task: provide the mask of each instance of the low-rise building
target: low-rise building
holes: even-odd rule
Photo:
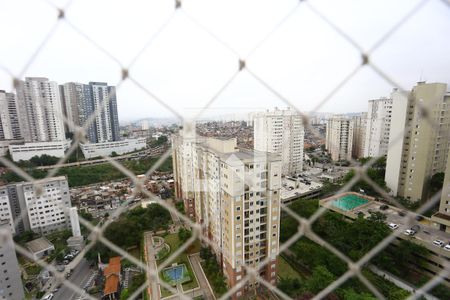
[[[54,177],[38,180],[33,183],[29,182],[24,182],[12,184],[0,187],[0,203],[2,206],[0,209],[0,217],[9,222],[11,231],[14,235],[29,230],[42,234],[46,234],[63,229],[70,229],[69,214],[69,209],[71,205],[68,182],[65,176]]]
[[[111,257],[108,265],[103,271],[103,273],[105,280],[103,295],[102,299],[112,300],[119,299],[120,294],[121,272],[121,257]]]
[[[65,140],[61,141],[35,142],[27,142],[23,144],[18,144],[12,143],[8,145],[8,148],[13,161],[28,160],[35,156],[47,155],[54,156],[60,158],[65,156],[66,151],[70,148],[71,140]]]
[[[45,237],[41,237],[26,243],[26,247],[30,252],[33,256],[33,259],[37,261],[38,260],[52,253],[55,249],[54,245],[46,238]]]
[[[97,143],[79,144],[85,158],[88,159],[95,157],[104,156],[110,156],[114,153],[120,155],[131,152],[140,150],[146,148],[147,144],[146,142],[146,138],[139,138],[135,139],[127,139],[118,141],[104,142]]]

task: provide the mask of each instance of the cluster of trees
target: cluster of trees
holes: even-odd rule
[[[326,213],[313,224],[313,230],[321,237],[326,240],[342,252],[354,260],[360,259],[364,254],[368,252],[378,244],[382,240],[390,234],[390,230],[381,217],[377,215],[367,219],[361,217],[352,222],[348,222],[342,215],[335,213]]]
[[[219,265],[214,254],[212,252],[208,247],[202,247],[200,252],[200,256],[204,261],[202,265],[207,277],[209,282],[212,286],[214,290],[217,295],[222,295],[227,291],[227,287],[226,280],[223,274]]]
[[[110,224],[106,229],[104,233],[105,238],[106,238],[114,244],[125,250],[130,248],[139,247],[142,237],[144,231],[153,231],[163,229],[167,229],[169,224],[171,221],[170,213],[164,208],[157,204],[151,204],[146,208],[138,207],[124,214],[116,221]],[[107,262],[109,258],[114,253],[110,249],[101,243],[97,243],[86,255],[86,259],[93,261],[97,259],[97,253],[100,253],[103,262]]]
[[[367,169],[367,176],[380,187],[385,190],[387,190],[385,181],[386,161],[386,157],[379,157],[372,166]],[[358,192],[363,189],[365,193],[372,196],[379,196],[379,195],[372,186],[364,180],[358,180],[351,188],[351,190]],[[348,182],[355,176],[355,172],[352,168],[346,175],[343,180],[343,184]],[[362,166],[369,162],[372,158],[362,158],[359,160]]]
[[[178,237],[180,241],[182,244],[188,240],[188,239],[192,237],[192,232],[189,230],[183,227],[181,227],[178,232]]]
[[[167,136],[163,136],[165,135],[158,137],[158,138],[150,143],[151,148],[152,147],[156,147],[164,144],[168,142],[168,140]]]
[[[291,246],[288,251],[282,254],[292,267],[305,276],[304,280],[297,278],[282,278],[277,286],[293,298],[300,299],[309,299],[331,283],[348,270],[347,264],[331,252],[306,237],[302,237]],[[374,213],[367,219],[359,218],[351,223],[338,213],[327,212],[316,221],[312,227],[315,233],[320,236],[355,261],[359,259],[391,232],[385,223],[385,215],[378,213]],[[370,300],[375,298],[362,283],[355,279],[350,279],[328,297],[332,299],[357,299]],[[371,280],[388,299],[405,299],[408,293],[380,277],[370,272]],[[318,208],[318,200],[298,200],[288,207],[302,217],[309,218]],[[298,231],[298,223],[291,216],[284,216],[281,220],[280,238],[283,243]],[[405,257],[398,257],[398,264],[407,264]],[[385,264],[393,262],[385,258]],[[403,252],[397,251],[399,255]]]
[[[122,179],[126,177],[126,175],[109,163],[104,163],[95,165],[60,168],[56,175],[67,175],[70,187],[74,187],[92,184],[95,183]],[[137,175],[147,172],[156,162],[159,158],[144,158],[146,159],[127,161],[123,162],[123,165]],[[0,178],[9,183],[22,181],[25,180],[13,171],[10,171],[0,177]],[[25,171],[30,174],[33,178],[38,179],[44,178],[47,174],[47,171],[35,169],[36,168],[26,168]],[[172,161],[170,157],[157,169],[160,171],[167,172],[172,170]]]

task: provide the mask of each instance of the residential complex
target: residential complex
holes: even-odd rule
[[[348,117],[340,115],[336,115],[331,117],[327,122],[326,139],[326,149],[330,154],[333,161],[351,160],[352,156],[353,140],[353,129],[354,125],[352,119]]]
[[[92,120],[92,124],[86,127],[86,138],[91,144],[120,141],[120,137],[116,95],[114,87],[102,82],[90,82],[86,84],[71,82],[61,85],[42,77],[28,77],[23,81],[18,81],[17,94],[0,91],[0,155],[4,155],[9,151],[14,161],[28,160],[35,156],[39,156],[45,154],[62,158],[72,142],[66,138],[66,133],[75,133],[75,128],[83,126],[95,112],[96,117]],[[123,144],[117,145],[111,145],[107,156],[114,152],[122,152]]]
[[[447,91],[447,85],[443,83],[430,83],[420,82],[407,94],[396,90],[392,94],[393,101],[385,180],[388,187],[393,195],[403,197],[411,201],[419,201],[425,199],[427,192],[426,186],[432,175],[445,171],[446,162],[449,149],[450,123],[450,95]]]
[[[389,135],[391,124],[391,119],[393,102],[392,98],[379,98],[381,99],[369,100],[365,138],[364,152],[363,157],[379,157],[387,154],[389,143]]]
[[[96,113],[95,119],[92,123],[86,130],[87,132],[86,137],[91,143],[116,141],[120,139],[119,132],[119,127],[117,107],[117,102],[115,92],[115,87],[109,86],[103,82],[90,82],[86,84],[70,82],[60,86],[64,105],[65,116],[72,121],[73,125],[82,127],[92,114]],[[74,128],[68,128],[69,132],[73,132]]]
[[[21,270],[16,256],[14,244],[8,223],[0,220],[0,267],[0,299],[17,300],[21,300],[25,299],[24,289],[21,277]]]
[[[176,193],[176,197],[184,201],[187,215],[197,222],[204,225],[204,233],[210,238],[214,250],[226,276],[229,286],[233,287],[241,281],[246,274],[243,266],[259,268],[260,262],[268,258],[269,263],[259,270],[260,275],[273,285],[276,280],[276,259],[279,249],[280,197],[282,166],[282,160],[280,156],[272,153],[237,148],[236,139],[220,139],[189,136],[185,133],[172,136],[174,174]],[[233,295],[234,299],[242,296],[248,291],[254,289],[260,284],[252,279]]]
[[[14,140],[21,139],[22,135],[20,130],[17,109],[17,101],[16,97],[14,93],[7,93],[0,89],[0,140]]]
[[[301,115],[296,110],[292,109],[281,110],[275,109],[276,110],[257,113],[253,115],[254,129],[254,149],[260,151],[278,154],[282,157],[282,171],[283,175],[291,175],[300,173],[303,169],[303,159],[304,137],[305,133]]]
[[[62,176],[39,180],[34,183],[26,182],[12,184],[0,187],[0,219],[5,220],[9,223],[11,232],[17,234],[30,230],[42,234],[47,234],[57,230],[70,228],[69,208],[71,207],[71,203],[67,178]],[[39,195],[40,187],[43,192]]]
[[[22,136],[26,142],[41,142],[62,141],[66,139],[65,134],[63,118],[63,113],[61,100],[57,83],[42,77],[28,77],[23,81],[19,81],[17,88],[17,108]]]
[[[352,116],[353,127],[352,150],[352,157],[356,158],[360,158],[364,157],[364,151],[366,139],[365,138],[367,122],[367,113],[363,112],[365,113],[360,113],[356,115]]]
[[[433,215],[431,219],[432,221],[436,222],[440,230],[445,231],[450,233],[450,158],[449,160],[450,155],[450,151],[449,151],[445,173],[444,181],[441,193],[441,198],[438,212]]]

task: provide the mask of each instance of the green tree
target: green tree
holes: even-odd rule
[[[178,236],[180,241],[183,243],[187,241],[192,236],[192,232],[189,230],[182,227],[181,227],[178,232]]]
[[[342,292],[343,296],[342,298],[348,300],[375,300],[378,299],[374,297],[370,294],[368,293],[359,293],[354,290],[355,289],[349,288],[348,289],[344,289]]]
[[[277,287],[282,291],[288,295],[292,297],[296,297],[300,293],[301,289],[301,285],[300,281],[296,278],[281,278],[278,283]]]
[[[332,273],[324,266],[316,266],[313,271],[313,273],[311,277],[305,282],[305,286],[306,290],[312,293],[316,294],[325,288],[335,280],[336,276]]]
[[[375,222],[378,222],[383,223],[386,219],[386,215],[378,211],[374,211],[376,212],[370,212],[370,216],[369,216],[368,220]]]

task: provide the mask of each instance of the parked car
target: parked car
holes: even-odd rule
[[[400,225],[393,223],[389,223],[388,226],[390,229],[394,230],[400,227],[398,226]]]
[[[404,211],[399,211],[398,214],[403,217],[404,216],[406,215],[406,212]]]
[[[384,204],[385,205],[381,205],[380,208],[380,210],[386,210],[390,207],[389,206]]]
[[[53,293],[51,293],[47,295],[40,299],[45,300],[49,300],[53,299],[54,296]]]
[[[408,229],[404,231],[404,234],[408,236],[413,236],[416,232],[414,230]]]
[[[444,250],[449,251],[450,251],[450,243],[448,244],[445,246],[444,245]]]
[[[443,247],[444,246],[444,242],[440,240],[434,240],[433,243],[433,245],[440,247]]]

